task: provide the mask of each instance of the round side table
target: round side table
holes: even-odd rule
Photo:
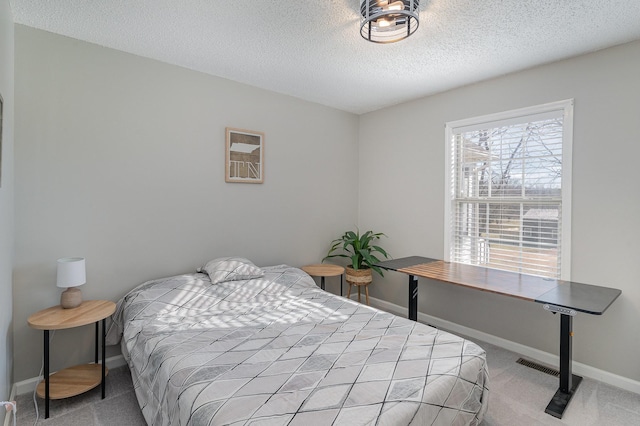
[[[106,331],[106,319],[115,312],[116,305],[113,301],[101,300],[84,301],[77,308],[65,309],[58,305],[38,312],[28,318],[29,327],[44,331],[44,378],[37,386],[37,392],[38,396],[45,399],[45,419],[49,417],[49,399],[60,399],[78,395],[101,385],[102,399],[105,399],[105,378],[108,372],[105,365]],[[49,330],[56,330],[69,329],[95,323],[95,363],[80,365],[63,369],[51,375],[49,373]],[[99,325],[102,321],[102,363],[98,363],[99,335]]]
[[[330,264],[313,264],[304,266],[303,265],[301,269],[311,276],[317,277],[316,276],[321,278],[321,282],[320,286],[322,290],[325,290],[325,277],[340,276],[340,294],[342,297],[343,291],[343,275],[345,271],[344,267],[336,265]]]

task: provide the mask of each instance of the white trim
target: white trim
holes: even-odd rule
[[[568,281],[571,279],[571,247],[572,237],[571,233],[572,197],[572,157],[573,135],[573,111],[574,101],[571,99],[563,102],[567,103],[564,108],[563,129],[562,178],[562,213],[561,222],[562,226],[561,265],[561,279]]]
[[[451,236],[451,213],[453,198],[453,194],[451,194],[451,189],[452,185],[451,181],[452,177],[452,160],[451,156],[452,152],[453,128],[449,123],[445,123],[445,170],[444,213],[444,254],[443,259],[446,263],[450,261],[450,248]]]
[[[418,318],[419,322],[433,325],[453,333],[457,333],[486,342],[533,359],[546,364],[559,365],[559,357],[555,355],[492,335],[425,314],[418,312]],[[640,394],[640,382],[593,367],[588,365],[573,361],[572,365],[574,373],[632,392]],[[371,306],[402,317],[406,317],[407,309],[398,305],[369,296]],[[9,400],[14,400],[16,395],[28,394],[32,392],[39,378],[32,378],[13,384]],[[107,366],[111,369],[126,365],[126,361],[122,355],[107,358]],[[11,416],[5,416],[4,426],[10,426]],[[356,300],[358,294],[353,294],[350,299]]]
[[[495,122],[500,122],[506,120],[510,120],[517,117],[522,117],[550,112],[551,111],[562,111],[569,107],[573,106],[574,99],[568,99],[559,101],[516,109],[495,113],[464,119],[447,122],[445,125],[451,128],[453,133],[457,129],[473,126],[475,127],[479,125]]]
[[[447,331],[483,341],[508,350],[548,365],[559,365],[559,356],[517,343],[442,319],[418,312],[418,322],[429,324]],[[640,394],[640,382],[626,377],[614,374],[580,362],[572,361],[572,372],[634,393]],[[377,298],[369,297],[371,306],[406,318],[407,309],[398,305]]]
[[[28,394],[33,392],[37,383],[41,380],[40,377],[34,377],[29,379],[28,379],[15,383],[12,388],[12,395],[19,395]],[[123,356],[124,355],[115,355],[117,356],[110,357],[106,359],[106,365],[109,369],[113,369],[127,364]]]

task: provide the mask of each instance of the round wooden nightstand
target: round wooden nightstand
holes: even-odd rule
[[[84,301],[80,306],[70,309],[64,309],[59,305],[45,309],[34,314],[28,318],[28,323],[32,328],[44,331],[44,380],[38,384],[37,389],[38,396],[45,399],[45,418],[49,418],[49,400],[66,398],[81,394],[102,384],[102,398],[105,399],[105,379],[107,372],[105,361],[106,319],[115,312],[116,305],[113,301],[97,300]],[[95,322],[96,339],[95,352],[95,363],[80,365],[63,369],[49,376],[49,331],[67,329],[84,326]],[[99,325],[102,321],[102,363],[98,364],[99,332]]]
[[[343,275],[345,271],[344,267],[336,265],[330,264],[314,264],[303,266],[301,269],[311,276],[316,276],[321,278],[321,289],[324,290],[325,288],[325,277],[340,276],[340,294],[342,297],[343,291]]]

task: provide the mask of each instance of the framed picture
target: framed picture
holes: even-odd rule
[[[2,144],[3,124],[3,99],[1,93],[0,96],[0,188],[2,185]]]
[[[259,132],[230,128],[226,128],[225,182],[256,183],[263,183],[264,177],[264,142],[265,138],[263,133]]]

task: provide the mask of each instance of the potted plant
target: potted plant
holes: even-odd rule
[[[323,260],[334,257],[344,257],[350,259],[350,264],[346,268],[346,281],[351,284],[356,285],[366,285],[372,282],[372,270],[383,276],[383,271],[378,267],[374,265],[381,260],[375,255],[379,254],[387,258],[389,257],[386,251],[373,243],[381,237],[386,235],[382,233],[375,233],[371,231],[367,231],[361,235],[357,229],[356,232],[350,231],[345,232],[341,237],[336,239],[331,242],[331,246],[326,256]]]

